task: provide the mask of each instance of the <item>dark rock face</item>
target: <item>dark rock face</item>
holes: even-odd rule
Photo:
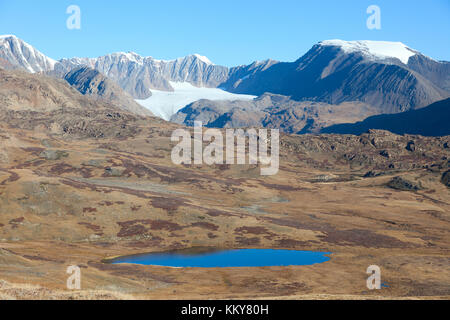
[[[240,66],[231,68],[229,72],[228,76],[225,82],[220,85],[221,87],[225,88],[229,91],[238,90],[246,90],[240,85],[244,82],[247,87],[247,81],[254,76],[256,76],[260,73],[265,71],[271,67],[281,62],[269,59],[264,61],[256,61],[249,65]]]
[[[450,62],[442,61],[439,62],[428,58],[422,55],[415,55],[410,58],[408,62],[408,67],[412,70],[418,73],[429,80],[438,87],[447,91],[450,91]]]
[[[441,182],[445,185],[450,188],[450,170],[449,170],[445,172],[442,176]]]
[[[386,158],[390,158],[390,155],[388,151],[386,150],[382,150],[380,153],[380,155]]]
[[[368,172],[362,177],[367,178],[372,178],[376,177],[384,175],[383,174],[383,172],[379,172],[373,171],[372,170]]]
[[[363,133],[370,129],[388,130],[397,134],[415,134],[427,136],[441,136],[450,135],[450,99],[446,99],[435,103],[419,110],[415,110],[397,114],[372,116],[361,122],[350,124],[338,124],[322,129],[321,133],[354,134],[358,135]],[[408,150],[412,151],[414,144],[408,144]]]
[[[85,67],[80,67],[69,72],[63,77],[66,81],[84,95],[90,96],[96,99],[101,99],[105,101],[116,105],[120,108],[134,113],[139,115],[148,116],[153,115],[150,111],[136,103],[132,97],[121,89],[117,84],[108,79],[99,72],[95,70]]]
[[[413,141],[409,141],[406,147],[406,151],[407,150],[411,152],[414,152],[416,150],[415,146],[415,142]]]
[[[393,189],[405,191],[417,191],[422,189],[422,187],[412,182],[401,177],[394,177],[387,185],[387,186]]]

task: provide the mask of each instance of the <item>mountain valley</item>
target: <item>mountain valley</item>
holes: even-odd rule
[[[197,55],[166,61],[131,53],[116,53],[97,58],[76,58],[53,60],[14,36],[0,36],[0,299],[357,299],[447,299],[450,295],[450,186],[450,137],[448,133],[449,63],[435,61],[399,43],[335,40],[320,42],[296,62],[263,61],[232,68],[214,65],[208,58]],[[272,176],[261,176],[261,164],[176,165],[172,160],[174,130],[185,129],[197,144],[192,126],[195,121],[202,121],[206,128],[217,128],[223,135],[228,128],[280,128],[279,172]],[[240,268],[177,268],[107,263],[116,256],[189,249],[281,249],[329,252],[329,261],[307,266]],[[369,265],[382,265],[383,290],[368,291],[366,271]],[[82,274],[82,290],[67,291],[67,266],[79,266]]]

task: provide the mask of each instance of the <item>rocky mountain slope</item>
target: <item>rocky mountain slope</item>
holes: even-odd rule
[[[379,115],[370,117],[361,122],[354,123],[338,124],[324,128],[319,132],[324,133],[347,134],[353,134],[358,135],[368,131],[370,129],[377,129],[386,130],[398,134],[415,134],[427,136],[441,136],[450,135],[450,99],[446,99],[432,104],[422,109],[409,111],[397,114],[385,115]]]
[[[86,67],[80,67],[80,68],[72,70],[65,75],[64,79],[81,93],[96,99],[103,100],[116,105],[122,110],[126,110],[139,115],[144,115],[151,116],[152,114],[149,110],[136,103],[133,98],[118,85],[97,71]]]
[[[119,105],[83,95],[65,81],[42,75],[32,74],[17,70],[9,71],[0,69],[0,122],[21,130],[42,130],[55,134],[62,135],[69,134],[73,136],[85,137],[126,136],[139,130],[139,121],[144,118],[128,111],[124,111]],[[147,117],[148,121],[159,121],[159,119]],[[134,122],[133,126],[126,125],[130,122]]]
[[[31,74],[18,70],[12,71],[0,69],[0,106],[3,110],[18,111],[46,112],[64,108],[89,109],[95,109],[102,104],[81,94],[74,88],[70,86],[67,82],[63,80],[36,74]]]
[[[226,89],[229,91],[238,90],[238,88],[242,82],[260,73],[265,71],[272,66],[277,64],[281,62],[269,59],[262,61],[256,61],[248,65],[239,66],[231,68],[229,72],[228,76],[225,82],[221,84],[221,87]]]

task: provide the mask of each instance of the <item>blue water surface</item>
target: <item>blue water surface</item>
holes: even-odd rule
[[[183,251],[178,251],[162,253],[154,253],[142,255],[130,256],[114,259],[111,263],[129,263],[133,264],[184,268],[185,267],[210,268],[243,267],[285,266],[311,265],[324,262],[331,260],[326,255],[331,253],[320,252],[304,251],[265,249],[238,249],[234,250],[209,251],[195,253]]]

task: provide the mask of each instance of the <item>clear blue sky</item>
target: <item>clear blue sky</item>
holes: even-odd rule
[[[209,57],[214,63],[229,66],[247,64],[255,60],[270,58],[283,61],[294,61],[316,43],[327,39],[400,41],[438,60],[450,60],[450,0],[442,0],[258,0],[69,0],[0,0],[0,34],[14,34],[38,48],[42,52],[55,59],[77,56],[94,57],[117,51],[133,51],[145,56],[151,56],[161,59],[169,59],[196,53]],[[81,30],[67,30],[66,25],[66,7],[76,3],[81,9]],[[366,8],[373,3],[381,8],[382,30],[368,30],[366,26],[367,15]]]

